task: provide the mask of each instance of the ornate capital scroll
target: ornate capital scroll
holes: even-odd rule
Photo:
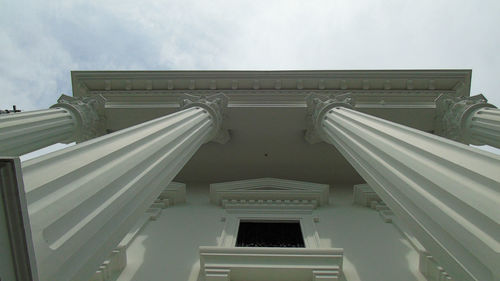
[[[480,109],[485,108],[496,108],[494,105],[487,103],[487,99],[481,94],[470,97],[456,97],[446,94],[441,94],[436,100],[436,107],[437,111],[436,122],[436,134],[457,141],[467,144],[473,144],[480,145],[481,143],[475,140],[468,130],[469,124],[473,115]]]
[[[181,98],[180,105],[182,109],[186,109],[192,107],[199,107],[205,109],[211,116],[213,118],[215,129],[210,137],[210,140],[218,143],[225,144],[230,140],[230,136],[228,130],[223,128],[223,121],[225,118],[225,111],[227,107],[228,101],[227,96],[222,93],[219,93],[214,95],[208,96],[197,96],[188,94],[184,94]]]
[[[317,129],[321,127],[321,122],[323,119],[325,114],[333,108],[338,107],[354,108],[354,99],[350,93],[335,96],[333,95],[330,96],[313,93],[307,97],[307,128],[305,136],[306,141],[312,144],[319,143],[324,139],[322,135],[322,131]]]
[[[105,117],[104,112],[105,98],[101,95],[90,97],[77,98],[69,96],[63,94],[58,100],[58,103],[50,107],[53,108],[62,108],[68,110],[74,118],[76,124],[73,141],[82,142],[105,134]]]

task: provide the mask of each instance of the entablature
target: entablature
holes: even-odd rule
[[[205,144],[177,176],[177,181],[216,182],[236,180],[240,178],[255,178],[270,176],[328,183],[354,183],[362,180],[340,154],[321,144],[312,146],[304,141],[304,133],[308,129],[306,97],[312,93],[333,97],[350,92],[356,102],[353,106],[361,112],[427,132],[434,133],[436,124],[436,99],[441,94],[453,96],[469,96],[471,70],[363,70],[339,71],[322,70],[316,71],[72,71],[73,96],[89,96],[102,95],[105,99],[106,132],[110,133],[179,111],[181,97],[186,94],[202,97],[222,93],[229,98],[221,129],[231,134],[231,139],[223,148],[214,142]],[[225,159],[218,163],[215,159]]]
[[[177,108],[179,96],[186,93],[210,95],[223,91],[229,97],[229,107],[305,107],[305,97],[312,91],[330,95],[342,94],[348,91],[358,98],[359,107],[428,107],[434,108],[434,99],[441,93],[457,96],[469,96],[471,70],[341,70],[333,71],[322,71],[76,71],[72,71],[73,96],[104,95],[108,100],[106,108]]]
[[[86,95],[86,91],[147,90],[250,90],[400,90],[456,90],[461,87],[467,92],[470,87],[471,70],[317,70],[313,71],[72,71],[73,92],[75,96]]]

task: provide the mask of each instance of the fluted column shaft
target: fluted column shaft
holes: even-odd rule
[[[0,155],[9,156],[17,156],[25,154],[59,142],[67,142],[71,140],[75,129],[76,123],[72,115],[67,109],[59,108],[50,108],[52,109],[0,115]]]
[[[488,103],[486,98],[482,95],[478,95],[470,97],[456,97],[444,94],[439,96],[436,101],[437,113],[436,133],[441,136],[467,144],[480,145],[488,145],[500,148],[500,110],[493,105]]]
[[[491,107],[483,107],[476,110],[470,114],[465,122],[464,127],[464,134],[468,136],[471,141],[471,143],[484,144],[500,148],[500,109]]]
[[[500,156],[480,150],[430,134],[353,110],[350,104],[337,100],[323,100],[317,97],[310,97],[309,101],[315,132],[320,138],[336,147],[366,181],[397,215],[411,227],[415,236],[455,280],[500,281]]]
[[[63,95],[50,109],[0,115],[0,155],[11,156],[19,156],[56,143],[67,143],[75,141],[82,141],[103,134],[98,127],[98,122],[102,119],[97,112],[102,103],[99,97],[95,98],[78,99]]]
[[[41,281],[88,280],[99,265],[119,242],[162,190],[175,176],[202,144],[215,138],[220,130],[221,112],[225,97],[219,96],[210,101],[187,102],[188,108],[181,111],[110,134],[25,162],[23,166],[23,173],[37,265]]]

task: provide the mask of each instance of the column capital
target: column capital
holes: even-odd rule
[[[200,107],[206,110],[210,114],[213,119],[215,128],[209,140],[219,143],[224,144],[229,141],[230,137],[228,130],[223,128],[223,121],[225,118],[225,111],[227,107],[228,101],[227,96],[222,93],[212,95],[208,96],[200,96],[185,94],[181,96],[180,105],[181,109],[186,109],[192,107]]]
[[[313,93],[308,95],[306,99],[307,107],[307,127],[305,137],[306,141],[312,144],[319,143],[324,139],[322,136],[322,131],[318,129],[322,127],[321,122],[323,119],[325,114],[333,108],[338,107],[354,108],[354,99],[351,93],[347,93],[338,95],[324,95]]]
[[[437,113],[436,118],[436,134],[457,141],[468,144],[480,145],[483,143],[478,143],[468,134],[468,130],[466,128],[470,118],[476,111],[482,108],[497,108],[493,105],[488,103],[486,98],[481,94],[469,97],[457,97],[447,94],[442,94],[435,100]]]
[[[74,137],[70,141],[82,142],[105,134],[105,113],[104,115],[105,98],[101,95],[90,97],[76,98],[62,94],[58,100],[57,104],[52,105],[51,108],[62,108],[68,110],[74,118],[76,128],[74,132]]]

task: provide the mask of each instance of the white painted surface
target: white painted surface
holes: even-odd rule
[[[496,108],[486,107],[476,110],[469,118],[466,124],[464,124],[467,134],[478,143],[486,144],[500,149],[500,110]]]
[[[36,257],[41,281],[49,281],[88,280],[99,265],[132,227],[137,220],[202,144],[212,139],[214,129],[221,125],[213,123],[214,117],[201,107],[196,106],[129,128],[64,149],[23,163],[23,173]]]
[[[95,96],[101,94],[106,98],[106,130],[115,131],[174,112],[179,108],[178,100],[186,93],[208,96],[221,91],[229,97],[224,125],[235,138],[223,146],[215,143],[204,145],[180,172],[176,179],[181,182],[200,182],[213,183],[270,176],[315,182],[340,183],[355,183],[363,181],[341,154],[326,144],[308,145],[303,139],[303,133],[306,128],[306,96],[312,92],[334,95],[350,92],[356,97],[356,108],[363,112],[425,131],[434,131],[435,101],[439,94],[446,93],[455,96],[469,95],[471,70],[377,70],[348,71],[314,70],[308,71],[72,71],[73,93],[75,97]]]
[[[49,109],[7,114],[0,115],[0,155],[5,155],[18,156],[58,143],[81,142],[104,134],[105,125],[103,113],[104,105],[104,98],[100,95],[93,97],[77,98],[63,95],[58,99],[58,103],[54,105]]]
[[[301,281],[312,280],[335,281],[340,280],[343,256],[343,249],[335,248],[304,248],[248,247],[213,247],[202,246],[200,249],[200,262],[202,269],[205,281]]]
[[[500,279],[500,271],[498,266],[500,259],[500,235],[498,206],[500,202],[500,177],[498,173],[500,166],[500,157],[494,154],[483,152],[457,142],[452,141],[350,109],[334,100],[321,101],[318,97],[310,100],[316,109],[314,122],[317,130],[324,140],[334,145],[349,161],[391,209],[410,226],[415,235],[423,245],[434,257],[455,279],[487,281]]]
[[[73,115],[67,109],[59,108],[50,108],[52,109],[23,112],[19,113],[5,114],[0,116],[0,155],[4,155],[17,156],[31,152],[59,142],[71,141],[77,125]]]
[[[128,265],[116,281],[198,280],[200,267],[198,247],[203,246],[215,246],[219,244],[218,238],[224,229],[226,212],[223,208],[210,203],[208,184],[192,184],[187,186],[187,202],[164,210],[158,219],[149,223],[131,244],[127,251]],[[314,210],[313,215],[319,219],[315,226],[319,234],[321,247],[344,247],[344,256],[343,269],[346,281],[426,281],[418,271],[418,254],[393,225],[384,222],[374,210],[352,204],[352,187],[336,187],[330,190],[330,204]]]
[[[226,208],[230,204],[248,205],[245,207],[258,208],[264,204],[275,204],[278,199],[278,205],[303,205],[312,204],[314,208],[320,205],[328,204],[328,198],[329,186],[324,184],[320,184],[308,182],[288,180],[273,178],[261,178],[257,179],[245,180],[210,184],[210,199],[212,203],[222,205]]]
[[[22,155],[19,157],[22,162],[41,156],[55,151],[75,145],[75,142],[73,142],[68,144],[58,143],[39,149],[26,154]]]

